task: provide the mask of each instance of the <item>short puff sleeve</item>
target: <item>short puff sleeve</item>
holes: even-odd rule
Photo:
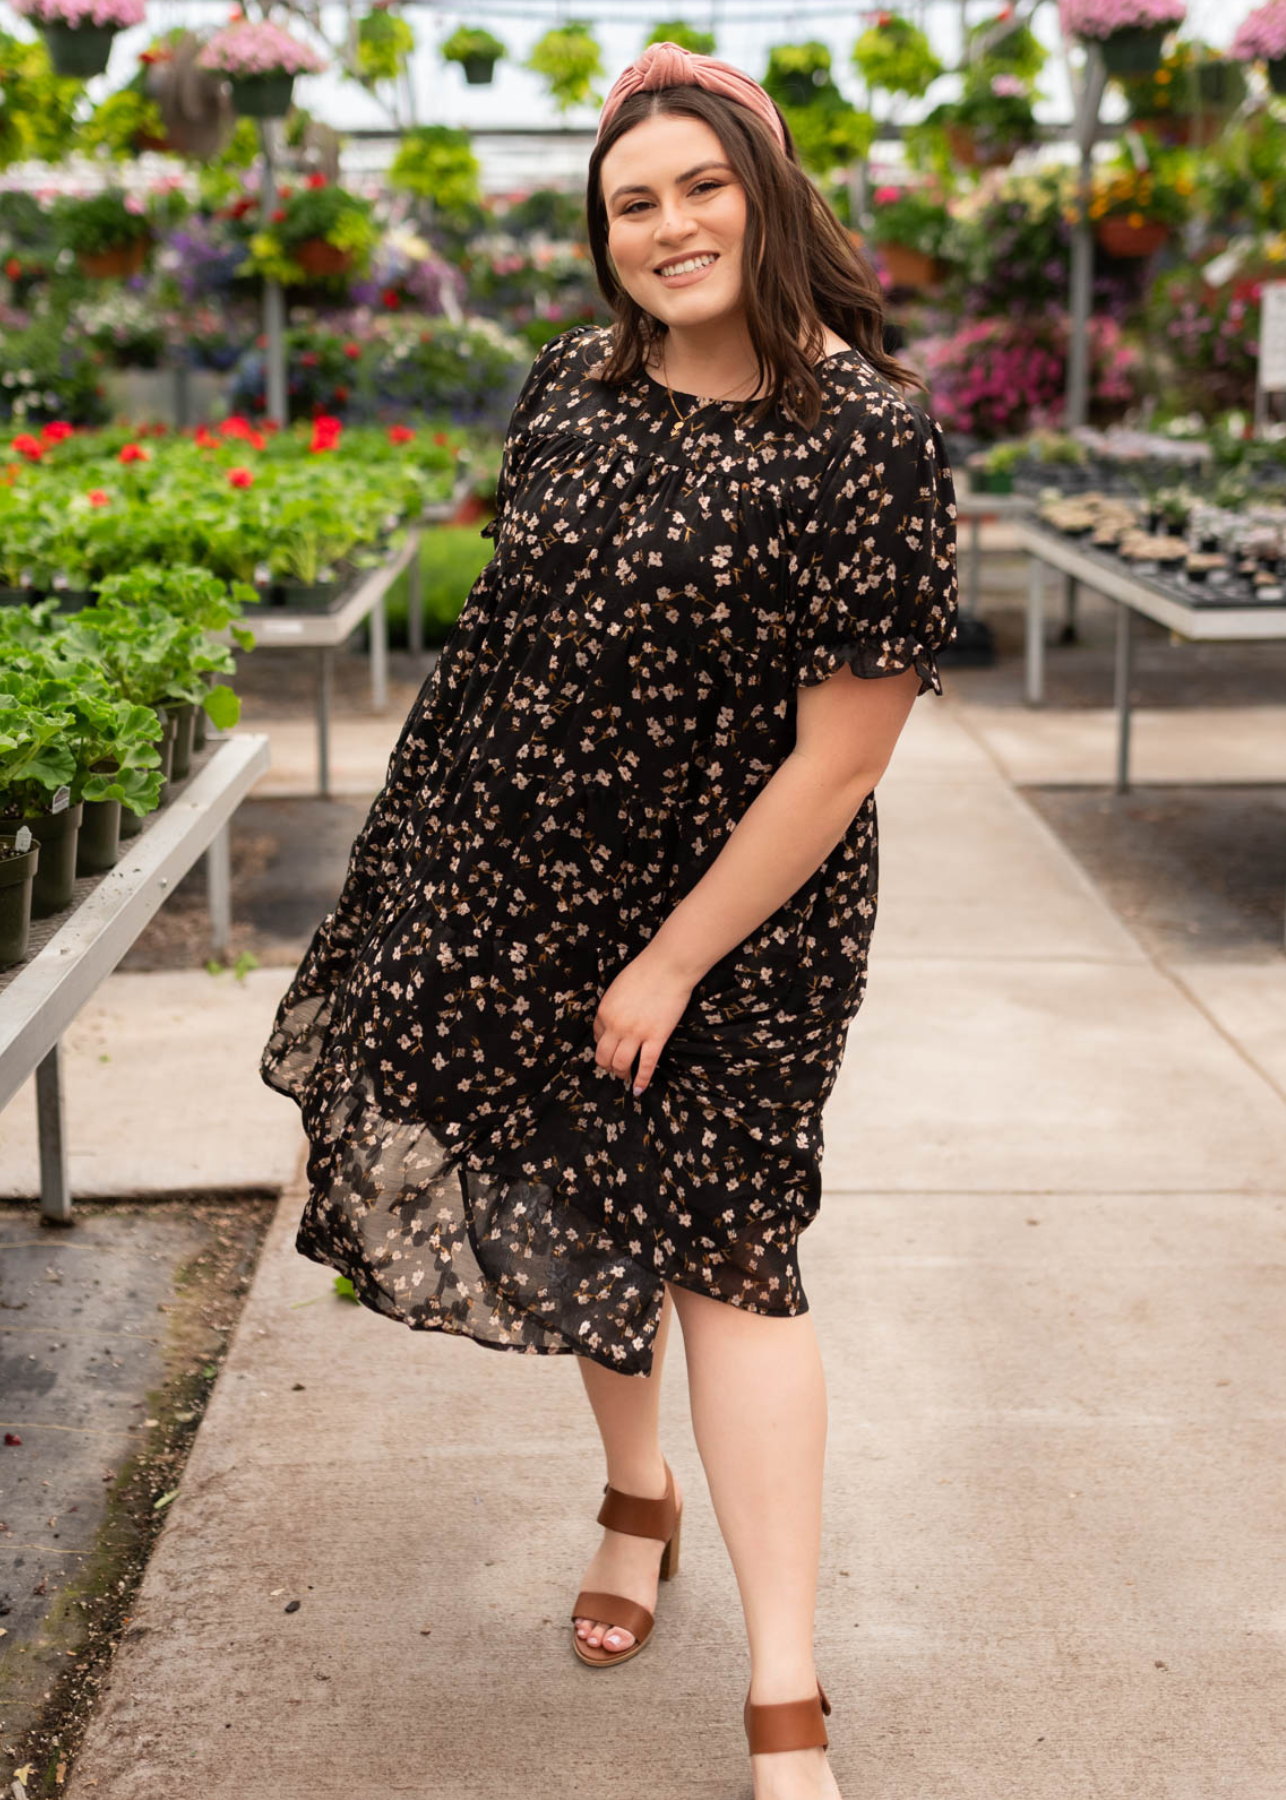
[[[953,640],[957,610],[956,511],[953,483],[939,426],[916,407],[895,399],[882,416],[873,416],[850,434],[819,482],[816,502],[798,537],[793,574],[793,674],[796,687],[818,685],[847,664],[861,677],[892,676],[915,667],[922,678],[916,694],[943,692],[935,654]]]
[[[571,341],[592,327],[581,325],[571,327],[548,340],[537,353],[524,380],[507,425],[497,482],[495,517],[481,529],[481,536],[495,540],[516,480],[521,456],[527,440],[527,428],[536,412],[545,386],[567,350]]]

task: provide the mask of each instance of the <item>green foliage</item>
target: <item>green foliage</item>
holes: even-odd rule
[[[63,304],[33,318],[28,325],[0,332],[0,420],[18,427],[39,426],[58,417],[79,424],[96,424],[107,417],[100,371],[87,343],[69,328],[67,309]],[[6,546],[0,540],[0,563],[5,558]]]
[[[104,148],[117,158],[133,157],[137,153],[136,141],[140,136],[165,137],[164,123],[157,103],[132,85],[107,96],[96,108],[81,130],[80,143],[86,149]]]
[[[23,41],[0,30],[0,168],[32,158],[58,163],[70,152],[77,129],[74,109],[85,87],[80,80],[55,76],[43,40]]]
[[[408,21],[388,8],[380,7],[358,20],[357,35],[357,70],[363,80],[369,83],[396,79],[404,70],[415,47],[415,33]]]
[[[485,29],[461,25],[439,45],[439,53],[444,60],[460,63],[477,60],[496,61],[508,54],[504,42]]]
[[[318,177],[293,190],[278,209],[282,216],[268,228],[251,233],[248,258],[238,272],[278,279],[284,286],[299,286],[311,278],[296,258],[301,245],[319,239],[350,255],[350,263],[342,278],[344,282],[367,273],[380,236],[369,200]]]
[[[1027,24],[1007,21],[1002,15],[996,15],[970,26],[966,39],[966,60],[985,71],[988,76],[998,73],[1010,73],[1030,85],[1038,78],[1048,59],[1048,53]],[[1001,33],[996,38],[990,37],[993,32]]]
[[[825,44],[815,40],[772,47],[763,86],[782,111],[805,166],[819,176],[867,157],[874,138],[877,124],[871,114],[853,107],[842,95],[831,74],[831,53]]]
[[[65,739],[72,717],[62,708],[43,708],[34,702],[35,684],[33,678],[15,673],[0,675],[0,817],[29,818],[47,810],[49,801],[60,787],[69,786],[75,775],[75,758]]]
[[[944,66],[933,51],[926,33],[909,19],[895,14],[883,14],[857,40],[852,53],[852,63],[871,89],[919,98],[944,71]]]
[[[939,255],[950,223],[948,209],[942,194],[934,189],[913,186],[901,188],[888,187],[876,189],[869,236],[877,244],[894,243],[911,247],[931,256]]]
[[[437,643],[446,639],[475,581],[492,556],[492,541],[482,537],[478,525],[461,526],[438,526],[422,534],[420,553],[425,643]],[[391,642],[398,644],[407,642],[408,589],[406,576],[399,577],[387,597],[387,616]]]
[[[680,20],[668,20],[657,23],[645,41],[644,48],[658,42],[671,42],[693,54],[712,56],[716,53],[716,38],[714,33],[693,28]]]
[[[77,252],[97,254],[150,238],[152,227],[146,211],[134,211],[127,205],[125,192],[118,189],[108,189],[84,198],[61,196],[52,209],[54,228],[61,242]]]
[[[505,210],[496,222],[502,232],[519,239],[534,235],[560,240],[577,239],[584,241],[586,237],[585,207],[582,193],[542,186]]]
[[[469,132],[440,124],[417,128],[405,133],[388,174],[389,185],[430,201],[448,215],[480,202],[480,163],[472,150]]]
[[[1230,232],[1286,232],[1286,183],[1281,176],[1286,164],[1286,115],[1265,107],[1228,127],[1217,144],[1204,152],[1198,164],[1199,210]]]
[[[566,111],[575,105],[585,103],[601,106],[605,97],[594,89],[593,82],[605,74],[600,47],[589,26],[582,21],[569,21],[564,25],[550,29],[538,40],[524,66],[545,79],[551,97],[560,111]]]

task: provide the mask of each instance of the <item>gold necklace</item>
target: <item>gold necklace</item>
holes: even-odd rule
[[[664,346],[662,352],[662,373],[670,400],[677,416],[677,424],[671,428],[672,436],[699,409],[729,396],[726,394],[703,400],[698,400],[697,404],[685,414],[680,411],[668,379]]]

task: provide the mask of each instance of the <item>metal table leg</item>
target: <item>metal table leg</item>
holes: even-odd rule
[[[1031,556],[1029,562],[1029,576],[1025,638],[1025,697],[1028,704],[1034,706],[1043,704],[1044,604],[1044,569],[1039,557]]]
[[[62,1224],[72,1223],[72,1212],[62,1091],[61,1044],[59,1039],[36,1067],[35,1071],[42,1216],[49,1221]]]
[[[332,681],[332,667],[333,651],[328,647],[319,647],[317,700],[318,756],[318,786],[320,797],[330,798],[329,737],[329,727]]]
[[[231,921],[230,862],[230,826],[225,824],[212,839],[205,853],[208,903],[212,954],[219,958],[225,957],[229,944]]]
[[[1115,667],[1115,700],[1118,716],[1118,731],[1116,792],[1123,794],[1129,792],[1129,764],[1131,715],[1130,686],[1132,667],[1132,608],[1118,601]]]
[[[386,711],[388,702],[388,638],[386,600],[382,594],[375,604],[370,615],[372,706],[374,711],[378,713]]]
[[[1059,640],[1062,645],[1077,642],[1077,614],[1080,583],[1075,576],[1067,575],[1064,578],[1064,618]]]
[[[419,655],[423,649],[423,576],[420,552],[420,542],[417,538],[416,548],[408,567],[408,644],[412,655]]]

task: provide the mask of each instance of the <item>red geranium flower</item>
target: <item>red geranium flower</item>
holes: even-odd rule
[[[123,463],[129,463],[150,460],[150,452],[142,446],[136,443],[126,443],[119,453],[119,460]]]
[[[398,423],[389,428],[387,435],[390,442],[396,445],[408,443],[414,440],[416,433],[411,429]]]
[[[321,189],[328,185],[327,178],[319,172],[308,175],[307,184],[310,189]]]
[[[385,308],[391,310],[398,310],[402,303],[398,291],[394,288],[386,288],[381,295],[382,304]]]
[[[218,448],[219,440],[202,424],[195,431],[195,443],[202,448]]]
[[[360,358],[361,352],[361,348],[359,344],[350,341],[344,344],[343,349],[343,354],[350,360],[356,360]]]
[[[21,272],[21,262],[15,257],[10,257],[5,264],[5,272],[7,277],[11,280],[17,280]]]
[[[321,414],[314,418],[310,450],[315,453],[329,451],[337,447],[342,431],[342,423],[339,419],[329,415]]]
[[[303,366],[311,368],[317,366],[320,360],[319,354],[316,351],[309,350],[302,352],[300,360]]]
[[[278,207],[271,214],[271,222],[278,223],[284,222],[287,216],[286,209]]]
[[[87,497],[90,504],[96,508],[110,504],[110,497],[107,491],[99,488],[88,491]]]
[[[47,444],[53,444],[70,437],[74,434],[74,428],[69,422],[57,420],[48,422],[42,429],[41,436],[43,441]]]
[[[247,468],[239,466],[229,469],[227,478],[230,484],[238,488],[247,488],[253,484],[255,478],[252,472]]]
[[[349,396],[349,389],[345,386],[339,383],[334,390],[334,396],[336,404],[345,404]]]
[[[14,437],[11,441],[11,449],[16,453],[26,457],[32,461],[37,461],[43,456],[44,450],[39,441],[33,435],[24,433]]]
[[[434,445],[445,446],[448,441],[447,434],[442,431],[436,431],[433,436]]]

